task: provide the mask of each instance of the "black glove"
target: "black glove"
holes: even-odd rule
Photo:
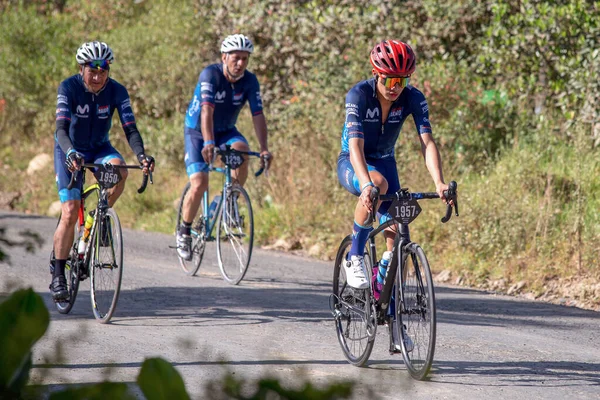
[[[79,168],[83,162],[83,155],[72,148],[67,151],[65,163],[68,169],[71,171],[75,170]]]
[[[145,153],[141,153],[137,155],[137,156],[139,163],[142,164],[143,164],[145,160],[148,164],[148,166],[155,164],[155,159],[151,156],[143,154]]]

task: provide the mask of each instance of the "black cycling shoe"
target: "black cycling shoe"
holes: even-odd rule
[[[69,296],[66,279],[64,275],[60,275],[54,278],[53,278],[52,282],[49,287],[54,301],[60,301],[67,300]]]

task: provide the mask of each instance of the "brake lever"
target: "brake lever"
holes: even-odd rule
[[[457,196],[457,184],[455,181],[451,181],[449,184],[448,190],[444,191],[444,195],[449,201],[447,205],[446,214],[441,220],[442,223],[449,221],[452,215],[452,207],[454,206],[455,210],[455,214],[458,218],[459,214]]]

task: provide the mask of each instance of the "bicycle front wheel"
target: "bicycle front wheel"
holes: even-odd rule
[[[123,269],[123,246],[121,226],[117,213],[110,207],[102,220],[96,215],[96,226],[90,244],[92,246],[90,267],[91,281],[91,298],[94,315],[99,322],[106,323],[111,319],[115,311],[120,291]]]
[[[371,287],[363,290],[351,288],[347,283],[346,272],[343,264],[347,261],[347,256],[352,243],[351,236],[347,236],[342,242],[338,250],[335,262],[333,280],[332,310],[334,315],[338,340],[346,358],[352,364],[356,366],[363,366],[368,360],[373,348],[377,324],[375,318],[375,307],[372,296]],[[368,277],[372,275],[372,267],[367,249],[364,258],[368,273]]]
[[[186,260],[178,255],[179,262],[182,269],[186,274],[192,276],[196,275],[200,267],[203,257],[206,245],[206,233],[203,216],[202,214],[203,206],[201,203],[199,210],[199,214],[192,226],[192,230],[191,234],[192,240],[192,245],[191,249],[192,255],[192,260]],[[188,182],[183,191],[179,205],[176,225],[175,230],[175,237],[176,237],[183,220],[182,214],[183,212],[183,205],[190,188],[190,183]]]
[[[406,365],[412,377],[418,380],[424,380],[431,368],[434,356],[436,337],[436,311],[433,281],[429,263],[422,249],[419,245],[412,243],[406,247],[407,255],[403,270],[402,297],[403,301],[399,308],[398,319],[401,323],[401,339],[402,354]]]
[[[217,254],[219,267],[224,280],[231,284],[237,285],[244,277],[247,271],[252,254],[254,229],[253,224],[253,214],[250,199],[246,191],[241,186],[235,185],[227,190],[227,195],[224,197],[217,226]]]

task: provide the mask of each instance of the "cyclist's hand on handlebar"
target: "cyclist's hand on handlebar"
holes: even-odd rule
[[[79,170],[84,163],[84,159],[82,154],[71,148],[67,153],[66,155],[66,159],[65,163],[70,172],[75,172],[73,171]]]
[[[201,152],[203,158],[206,163],[209,164],[213,161],[215,146],[214,144],[205,144]]]
[[[141,153],[137,155],[137,157],[139,162],[143,167],[143,171],[146,175],[150,172],[154,172],[155,161],[154,157],[147,155],[143,153]]]
[[[443,182],[436,185],[436,191],[440,197],[441,200],[446,204],[452,204],[451,199],[447,198],[445,192],[448,190],[449,186]]]
[[[267,150],[264,150],[260,152],[260,168],[263,168],[267,170],[271,167],[273,159],[273,155]]]

